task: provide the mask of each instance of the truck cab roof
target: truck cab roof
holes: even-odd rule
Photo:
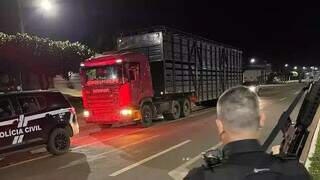
[[[105,54],[98,56],[90,58],[81,63],[81,67],[92,67],[99,66],[110,65],[118,63],[127,62],[133,61],[133,59],[127,57],[138,56],[143,56],[143,55],[139,53],[129,52],[114,52],[116,53],[111,53]]]

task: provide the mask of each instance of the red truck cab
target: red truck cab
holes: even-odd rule
[[[141,119],[140,107],[141,103],[153,97],[153,91],[150,70],[148,60],[144,55],[137,53],[112,53],[112,54],[91,58],[81,63],[81,68],[80,72],[81,76],[82,93],[83,97],[84,115],[86,122],[90,123],[113,124],[119,122],[124,122],[137,120]]]

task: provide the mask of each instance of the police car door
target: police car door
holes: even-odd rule
[[[20,139],[20,135],[21,131],[18,127],[19,123],[19,117],[14,110],[13,107],[12,103],[10,99],[6,97],[2,97],[4,98],[0,98],[0,154],[8,152],[12,148],[16,147],[22,139]]]
[[[40,108],[36,97],[30,96],[19,96],[21,97],[17,97],[17,103],[19,107],[21,113],[19,115],[19,122],[18,127],[22,129],[23,133],[20,137],[18,143],[28,144],[30,145],[43,143],[44,139],[44,131],[43,133],[44,126],[43,119],[45,118],[45,114],[41,113],[41,109]]]

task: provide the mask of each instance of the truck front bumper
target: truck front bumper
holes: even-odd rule
[[[93,112],[91,112],[87,110],[88,112],[86,116],[84,116],[86,122],[89,123],[108,124],[112,124],[120,122],[127,122],[141,120],[141,114],[139,110],[126,109],[122,109],[121,111],[109,113],[105,113],[97,115]]]

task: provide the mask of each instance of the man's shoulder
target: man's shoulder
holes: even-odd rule
[[[204,179],[205,175],[204,177],[205,171],[209,170],[203,166],[201,166],[196,168],[195,168],[189,171],[187,175],[184,179],[185,180],[189,180]]]
[[[205,177],[217,178],[228,177],[232,175],[232,174],[236,174],[240,169],[234,167],[237,167],[231,164],[222,164],[213,168],[208,168],[204,166],[198,167],[193,169],[189,171],[188,175],[183,179],[186,180],[203,180],[207,178]],[[233,170],[235,171],[232,171]]]
[[[292,176],[304,174],[308,174],[307,170],[306,169],[303,164],[300,163],[298,159],[294,158],[286,158],[278,157],[274,156],[273,158],[272,169],[277,172],[281,173],[285,175]]]
[[[287,179],[289,178],[293,180],[297,179],[306,180],[310,179],[309,174],[303,165],[296,159],[289,159],[274,157],[272,157],[272,161],[268,163],[266,161],[266,166],[262,165],[258,166],[249,166],[229,163],[225,163],[211,169],[207,168],[203,166],[196,168],[192,169],[185,178],[184,180],[203,180],[209,177],[215,179],[223,178],[226,179],[236,179],[241,177],[245,174],[262,177],[266,176],[263,174],[274,174],[281,177],[280,179],[284,178]]]

